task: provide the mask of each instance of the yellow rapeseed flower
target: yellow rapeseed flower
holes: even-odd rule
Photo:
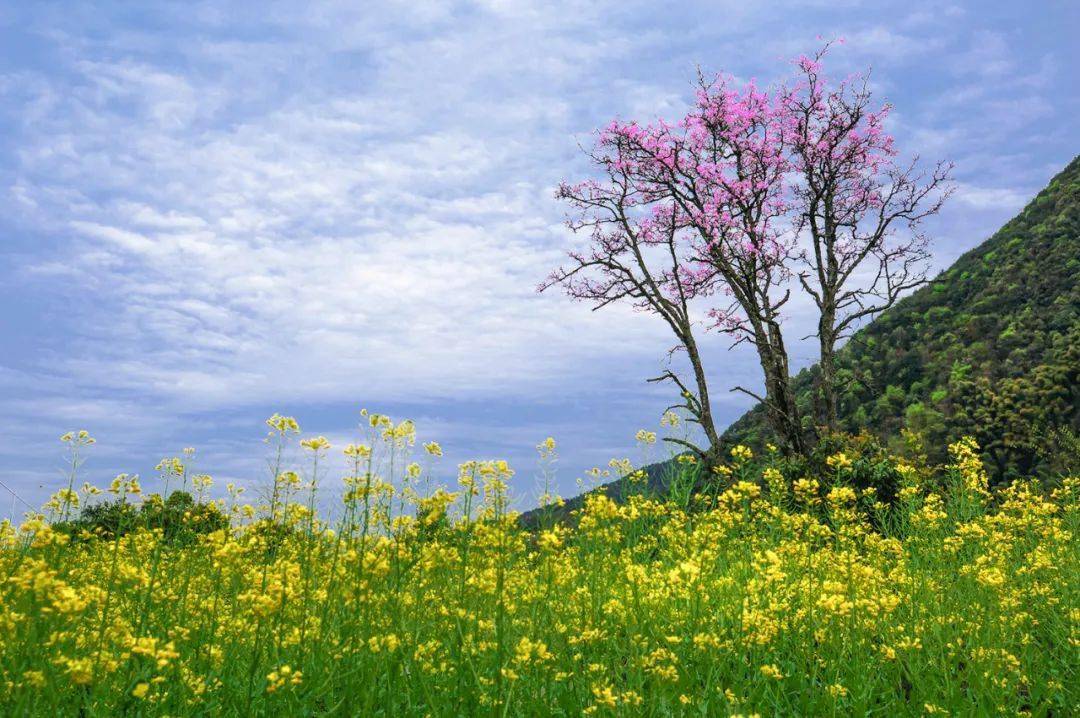
[[[748,447],[744,445],[735,445],[730,451],[730,455],[736,463],[748,461],[753,458],[753,451]]]
[[[651,432],[644,429],[637,430],[635,437],[637,442],[646,445],[652,445],[656,443],[657,437],[656,432]]]

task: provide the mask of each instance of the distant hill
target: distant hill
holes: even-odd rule
[[[838,353],[841,386],[840,421],[843,430],[853,433],[869,431],[887,442],[899,442],[903,428],[920,434],[931,459],[941,460],[947,443],[962,435],[973,435],[983,448],[989,471],[996,480],[1047,470],[1054,429],[1065,427],[1080,432],[1080,156],[1074,160],[1013,219],[986,241],[960,258],[930,284],[910,295],[855,334]],[[761,445],[770,438],[763,408],[759,405],[731,425],[721,438],[728,444]],[[795,377],[796,394],[805,416],[811,416],[812,389],[817,369],[813,366]],[[650,483],[660,487],[665,466],[650,467]],[[602,490],[618,494],[618,488],[610,484]],[[577,498],[568,503],[568,510],[580,504]]]

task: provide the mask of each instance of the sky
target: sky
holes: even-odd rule
[[[844,38],[827,65],[837,75],[871,66],[875,96],[896,106],[889,124],[902,155],[955,161],[956,193],[929,229],[936,268],[945,267],[1016,213],[1077,151],[1077,5],[1072,2],[683,2],[664,9],[652,2],[488,2],[28,3],[0,0],[0,481],[20,498],[0,488],[0,515],[18,514],[66,483],[60,433],[85,427],[97,438],[80,477],[101,484],[120,471],[141,474],[150,490],[157,460],[196,446],[198,471],[251,487],[267,481],[264,419],[275,411],[296,416],[306,435],[324,434],[337,446],[356,439],[361,407],[417,422],[420,439],[440,441],[447,452],[437,470],[449,480],[465,458],[508,458],[518,471],[511,486],[521,507],[535,500],[535,444],[552,435],[559,442],[558,487],[570,496],[584,470],[614,457],[643,458],[632,437],[638,428],[655,429],[671,390],[644,382],[664,369],[672,342],[658,319],[617,307],[598,312],[535,287],[575,243],[553,191],[560,180],[589,176],[580,148],[610,119],[676,119],[691,101],[696,68],[769,84],[788,75],[790,58],[817,49],[820,36]],[[759,383],[755,358],[715,334],[703,340],[718,420],[727,425],[749,406],[729,387]],[[796,311],[786,326],[796,369],[813,361],[807,311]]]

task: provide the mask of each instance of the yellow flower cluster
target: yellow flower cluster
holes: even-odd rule
[[[303,675],[301,671],[295,671],[288,665],[282,665],[281,667],[267,674],[267,680],[266,693],[273,693],[280,690],[287,685],[298,686],[302,681]]]
[[[826,464],[830,467],[837,470],[850,468],[852,465],[852,460],[845,452],[838,452],[826,458]]]
[[[869,706],[889,716],[927,713],[1068,715],[1075,706],[1076,651],[1080,648],[1080,609],[1076,608],[1080,562],[1080,479],[1066,478],[1052,488],[1027,480],[991,492],[974,442],[958,442],[948,468],[890,459],[900,478],[900,495],[887,503],[875,491],[846,484],[852,473],[801,476],[772,451],[756,463],[751,449],[737,446],[707,503],[649,494],[647,482],[623,481],[620,494],[591,491],[573,513],[546,514],[530,529],[522,528],[509,494],[516,475],[505,460],[464,462],[453,491],[433,483],[441,448],[417,448],[413,424],[365,413],[366,442],[345,446],[343,499],[321,500],[314,477],[327,463],[325,438],[304,439],[304,467],[273,463],[263,503],[241,504],[237,487],[216,503],[231,522],[183,539],[175,527],[148,525],[98,534],[72,530],[63,515],[79,501],[146,502],[134,476],[118,476],[111,495],[60,492],[48,512],[0,526],[0,710],[4,715],[301,715],[340,710],[408,715],[540,715],[552,710],[585,715],[811,715],[857,713]],[[269,422],[275,447],[298,441],[296,421],[276,415]],[[854,451],[828,464],[836,470],[862,465]],[[610,468],[628,479],[638,473],[623,459]],[[210,491],[210,480],[187,478],[197,489]],[[541,455],[555,452],[552,440],[540,444]],[[195,522],[192,509],[178,520]]]
[[[753,452],[749,447],[742,445],[735,445],[730,451],[730,455],[735,462],[743,462],[751,460],[753,457]]]
[[[323,451],[330,448],[330,442],[323,436],[319,436],[303,440],[300,442],[302,447],[310,451]]]
[[[960,474],[964,490],[973,495],[984,497],[988,496],[988,478],[978,453],[979,447],[973,438],[966,437],[949,446],[949,451],[955,463],[955,469]]]
[[[635,437],[636,441],[642,444],[651,446],[655,444],[657,439],[657,433],[642,429],[637,432]]]

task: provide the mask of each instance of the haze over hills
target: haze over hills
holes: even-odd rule
[[[977,438],[993,480],[1052,469],[1047,462],[1056,429],[1080,430],[1080,160],[1078,156],[1012,220],[979,246],[968,252],[930,283],[904,299],[856,333],[839,352],[840,428],[848,433],[869,432],[888,443],[899,443],[904,428],[921,436],[932,460],[943,460],[946,443],[966,434]],[[732,424],[723,435],[724,443],[759,446],[770,439],[765,414],[760,404]],[[812,366],[795,377],[796,394],[804,417],[812,416],[813,390],[817,369]],[[650,483],[654,488],[663,481],[664,464],[649,467]],[[621,489],[615,482],[600,488],[614,496]],[[579,506],[581,497],[567,501],[566,511]]]

